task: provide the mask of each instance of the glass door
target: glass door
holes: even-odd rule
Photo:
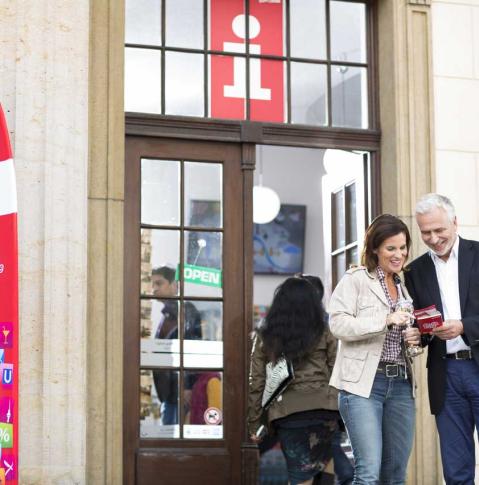
[[[126,150],[125,261],[125,483],[184,484],[200,475],[205,483],[240,483],[240,453],[244,429],[245,337],[243,287],[244,283],[242,171],[239,146],[231,144],[165,140],[142,137],[128,137]]]

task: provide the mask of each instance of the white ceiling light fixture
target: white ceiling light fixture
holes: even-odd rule
[[[280,210],[280,199],[277,193],[271,188],[263,186],[262,146],[260,147],[258,155],[259,160],[259,185],[255,185],[253,188],[253,222],[257,224],[265,224],[270,222],[276,218]]]

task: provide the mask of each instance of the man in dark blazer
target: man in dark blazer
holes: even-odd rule
[[[428,194],[420,199],[416,207],[416,218],[424,243],[429,247],[430,251],[413,261],[405,273],[406,284],[417,310],[434,304],[443,316],[444,324],[433,331],[432,335],[422,337],[423,344],[428,346],[427,366],[428,370],[428,386],[431,412],[435,415],[440,440],[444,477],[447,485],[474,485],[475,463],[474,427],[478,427],[479,417],[479,242],[462,239],[457,234],[457,223],[454,207],[448,198],[437,194]]]

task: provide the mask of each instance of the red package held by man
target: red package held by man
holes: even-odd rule
[[[443,321],[442,316],[440,312],[436,309],[435,305],[431,305],[431,306],[421,309],[414,311],[414,316],[418,325],[419,329],[422,334],[427,334],[431,333],[433,329],[443,325]]]

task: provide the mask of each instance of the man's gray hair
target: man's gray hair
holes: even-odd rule
[[[430,193],[421,197],[417,203],[415,210],[416,214],[426,214],[437,208],[441,208],[445,210],[447,214],[450,221],[453,222],[456,216],[455,210],[454,206],[449,198],[445,196],[435,193]]]

